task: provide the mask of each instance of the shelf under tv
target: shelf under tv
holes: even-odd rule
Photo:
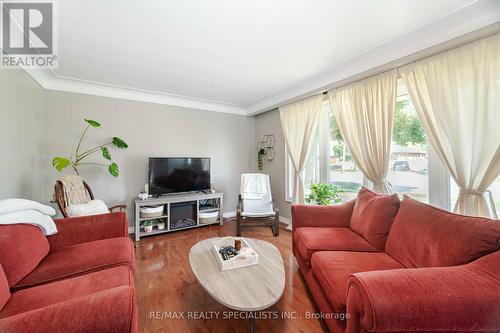
[[[136,198],[134,200],[135,215],[134,224],[135,241],[139,241],[141,237],[156,235],[180,230],[184,230],[199,227],[216,224],[223,224],[223,213],[222,209],[223,205],[223,193],[216,192],[214,193],[201,193],[184,193],[173,195],[162,196],[155,198],[150,198],[143,200]],[[140,208],[146,206],[154,206],[157,205],[164,205],[164,213],[162,216],[147,218],[140,218]],[[152,232],[145,232],[141,224],[148,220],[157,220],[162,219],[166,224],[166,228],[160,231],[154,227]],[[199,216],[199,212],[214,212],[219,211],[219,216],[217,221],[212,223],[200,223]],[[194,220],[197,224],[184,227],[171,228],[171,218],[174,223],[183,217],[183,213],[186,217]]]

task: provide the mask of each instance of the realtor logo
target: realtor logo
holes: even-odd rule
[[[54,1],[43,1],[31,0],[30,2],[12,1],[4,1],[0,2],[2,11],[1,20],[1,63],[0,67],[5,68],[14,68],[18,67],[29,68],[57,68],[56,44],[54,10]]]

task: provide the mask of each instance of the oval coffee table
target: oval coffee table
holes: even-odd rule
[[[280,253],[274,245],[261,240],[244,238],[259,255],[259,264],[225,271],[221,271],[211,248],[212,242],[220,238],[211,238],[199,242],[192,247],[189,254],[190,267],[201,285],[216,301],[229,308],[240,311],[257,311],[266,309],[277,302],[283,294],[285,282],[285,274],[283,261]],[[252,315],[249,324],[249,332],[255,332],[256,328],[255,319]]]

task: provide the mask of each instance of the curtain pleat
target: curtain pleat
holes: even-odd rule
[[[313,139],[318,128],[319,116],[323,95],[317,95],[301,101],[284,106],[279,108],[280,118],[285,139],[289,155],[293,165],[294,171],[293,198],[293,203],[304,204],[304,185],[302,176],[305,165],[312,145]]]
[[[340,132],[348,147],[356,164],[363,173],[374,185],[373,191],[383,194],[392,194],[392,189],[387,180],[387,175],[389,163],[396,97],[397,77],[397,70],[392,70],[328,92],[329,97],[335,120]]]
[[[500,87],[500,33],[492,36],[401,67],[399,72],[408,89],[410,96],[432,146],[460,188],[459,196],[455,205],[454,211],[461,214],[497,218],[492,196],[487,189],[500,173],[500,101],[499,97]]]

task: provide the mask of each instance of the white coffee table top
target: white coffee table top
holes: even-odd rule
[[[274,245],[261,240],[245,238],[249,244],[259,255],[259,264],[226,271],[221,271],[214,255],[211,250],[212,242],[219,238],[211,238],[199,242],[192,247],[189,254],[191,268],[199,282],[210,295],[220,303],[232,309],[240,311],[257,311],[265,309],[276,303],[283,294],[285,282],[285,274],[283,261],[280,253]]]

